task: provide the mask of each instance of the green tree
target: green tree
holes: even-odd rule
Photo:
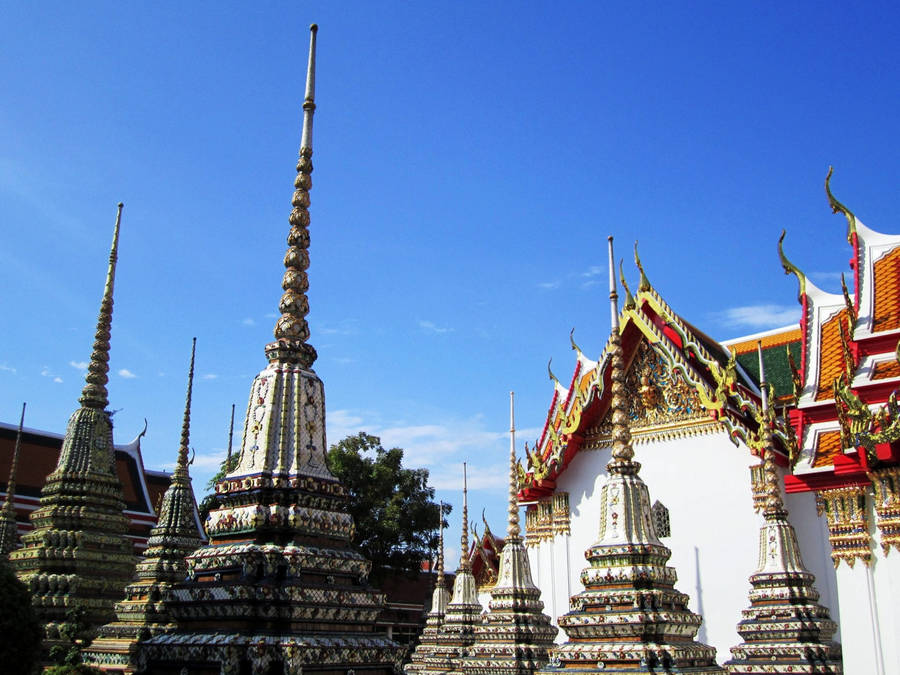
[[[429,473],[427,469],[407,469],[402,466],[403,450],[399,448],[384,449],[379,438],[360,431],[331,446],[326,456],[328,467],[350,492],[349,510],[356,524],[353,545],[373,563],[372,579],[377,585],[388,569],[413,574],[419,570],[423,561],[432,559],[438,543],[439,505],[433,501],[435,490],[427,484]],[[449,513],[450,507],[445,504],[445,512]]]
[[[94,639],[95,629],[85,618],[86,612],[83,606],[75,606],[66,611],[66,621],[60,626],[60,637],[68,641],[68,645],[56,645],[51,648],[49,656],[57,665],[47,670],[47,675],[90,675],[95,674],[102,675],[102,671],[83,664],[81,650],[90,646]]]
[[[218,482],[224,479],[225,475],[235,469],[238,463],[239,457],[239,453],[233,453],[230,458],[223,460],[217,473],[207,482],[206,486],[207,494],[198,505],[198,511],[201,523],[205,526],[206,518],[210,511],[218,507],[218,499],[215,493],[215,487]]]
[[[34,670],[39,660],[42,631],[31,602],[31,596],[27,588],[15,575],[13,571],[5,561],[0,561],[0,663],[4,672],[27,674]]]

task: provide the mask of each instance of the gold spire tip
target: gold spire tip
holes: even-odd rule
[[[318,26],[316,23],[312,23],[310,26],[310,31],[314,33],[317,32],[318,28]]]

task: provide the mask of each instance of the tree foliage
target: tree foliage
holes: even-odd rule
[[[388,569],[413,574],[419,570],[423,561],[432,559],[438,544],[439,505],[433,501],[435,490],[427,484],[429,473],[427,469],[407,469],[402,466],[403,450],[399,448],[384,449],[379,438],[360,431],[331,446],[326,456],[328,468],[347,488],[350,495],[349,510],[356,524],[353,545],[373,563],[372,580],[377,584]],[[445,513],[451,508],[445,504]]]
[[[201,523],[205,526],[206,518],[210,511],[218,507],[218,500],[214,490],[217,483],[224,479],[227,474],[235,469],[238,463],[239,457],[239,453],[233,453],[230,458],[223,460],[217,473],[207,482],[206,487],[207,493],[198,505],[198,511]]]
[[[0,662],[3,672],[28,674],[32,672],[39,661],[42,630],[33,608],[30,594],[26,586],[19,580],[6,562],[0,561]]]

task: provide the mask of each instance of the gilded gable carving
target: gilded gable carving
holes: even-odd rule
[[[628,413],[635,441],[651,438],[688,435],[719,427],[709,417],[695,389],[685,378],[681,371],[672,367],[667,358],[645,342],[641,342],[626,376],[626,393],[628,401]],[[587,433],[586,448],[604,447],[610,443],[611,423],[607,414],[601,423],[591,428]]]

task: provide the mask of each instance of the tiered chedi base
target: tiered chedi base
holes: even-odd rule
[[[410,657],[410,662],[404,666],[404,672],[408,675],[419,675],[426,672],[427,668],[426,662],[433,656],[436,647],[440,644],[439,639],[440,631],[443,625],[447,606],[449,602],[449,594],[443,583],[443,579],[439,579],[432,596],[432,607],[427,616],[425,626],[420,634],[418,643]]]
[[[475,627],[481,620],[482,607],[477,599],[475,579],[467,565],[461,565],[456,574],[451,602],[447,606],[443,624],[438,632],[435,645],[430,656],[423,659],[425,667],[418,672],[428,675],[460,671],[461,659],[469,655],[469,650],[475,639]]]
[[[210,514],[206,527],[211,542],[187,557],[189,580],[171,587],[165,600],[178,629],[140,644],[137,659],[153,673],[208,673],[276,672],[367,673],[391,673],[401,654],[401,646],[374,632],[377,617],[384,605],[384,595],[366,585],[371,564],[350,547],[354,524],[346,509],[348,497],[346,490],[324,466],[324,391],[315,373],[298,365],[274,362],[261,372],[253,384],[238,468],[217,485],[219,507]]]
[[[743,618],[737,627],[744,643],[731,648],[733,658],[724,665],[728,673],[741,674],[773,673],[810,674],[839,674],[843,672],[840,645],[831,639],[838,625],[830,619],[828,609],[818,604],[819,594],[814,587],[814,576],[804,568],[793,528],[788,522],[784,510],[766,515],[766,524],[760,529],[759,562],[757,571],[751,576],[750,607],[742,612]]]
[[[45,625],[46,647],[60,640],[60,628],[70,607],[84,608],[86,622],[97,627],[114,619],[113,608],[133,574],[135,561],[132,543],[125,536],[129,526],[121,485],[115,472],[111,421],[106,410],[82,406],[69,419],[57,468],[49,475],[41,493],[41,506],[30,515],[34,530],[22,536],[23,547],[9,556],[18,577],[29,587],[36,612]]]
[[[84,653],[85,662],[108,672],[133,673],[136,665],[135,654],[138,642],[174,629],[175,623],[163,601],[164,595],[173,584],[183,581],[187,573],[186,556],[198,548],[202,542],[195,515],[195,504],[186,462],[186,444],[171,483],[163,497],[158,522],[151,532],[144,560],[138,563],[134,581],[125,588],[125,599],[115,605],[116,621],[101,627],[98,637]]]
[[[584,553],[590,565],[580,576],[585,589],[570,600],[571,611],[559,618],[559,625],[567,633],[568,641],[558,647],[547,670],[575,672],[633,673],[637,672],[724,673],[715,662],[715,648],[693,640],[702,622],[701,617],[687,609],[688,596],[675,590],[676,572],[666,564],[672,552],[658,540],[654,530],[647,487],[637,475],[639,464],[628,462],[613,469],[601,492],[600,538]]]
[[[558,629],[551,624],[550,617],[543,613],[543,604],[540,598],[540,591],[533,583],[527,554],[519,536],[508,536],[502,550],[498,580],[491,592],[489,609],[475,629],[475,641],[462,664],[462,671],[468,675],[529,675],[547,664]]]

